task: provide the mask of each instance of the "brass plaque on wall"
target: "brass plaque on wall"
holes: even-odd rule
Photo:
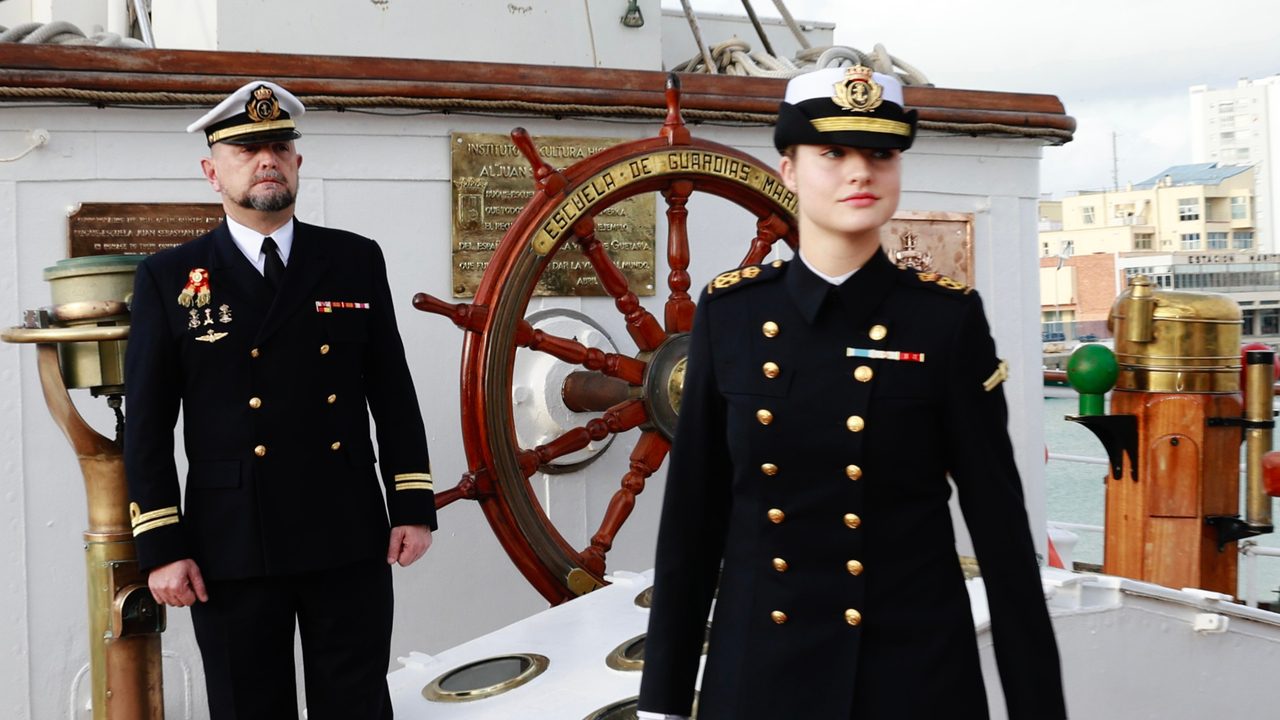
[[[901,268],[944,275],[966,285],[974,285],[973,259],[973,214],[931,211],[900,211],[895,213],[881,234],[881,244],[889,258]]]
[[[452,288],[454,298],[473,297],[486,268],[504,234],[535,192],[533,171],[507,135],[482,133],[455,133],[451,134],[452,198]],[[627,278],[631,290],[639,296],[654,296],[656,199],[650,192],[608,206],[596,218],[596,234],[611,258]],[[572,242],[566,242],[550,261],[535,290],[535,295],[602,296],[606,294],[589,262]],[[590,155],[624,141],[619,139],[548,136],[533,136],[533,142],[544,160],[560,170]]]
[[[82,203],[68,215],[68,258],[113,254],[150,254],[185,243],[210,231],[222,221],[224,213],[221,203]]]

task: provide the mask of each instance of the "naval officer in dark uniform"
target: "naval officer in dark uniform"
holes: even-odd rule
[[[295,151],[296,119],[305,109],[291,93],[272,82],[256,81],[242,87],[187,129],[205,133],[211,155],[200,162],[205,176],[222,199],[227,218],[215,231],[146,259],[137,268],[126,366],[127,414],[125,458],[134,536],[153,596],[167,606],[189,606],[203,661],[212,720],[296,719],[294,627],[300,628],[309,720],[374,720],[393,717],[387,685],[393,603],[390,564],[410,565],[428,549],[436,520],[424,426],[397,326],[382,252],[373,240],[299,222],[293,217],[301,156]],[[182,494],[174,459],[174,427],[181,409],[188,473]],[[376,423],[377,456],[370,438],[370,413]]]
[[[998,663],[1010,719],[1055,720],[1065,717],[1058,657],[1006,424],[1005,364],[998,358],[977,292],[944,276],[898,269],[880,250],[879,234],[900,200],[901,153],[913,143],[917,113],[904,110],[901,85],[893,78],[859,67],[816,71],[790,80],[775,132],[783,180],[798,197],[800,244],[796,259],[729,271],[713,279],[698,304],[664,502],[639,707],[645,719],[689,716],[709,609],[716,600],[699,701],[699,720],[925,720],[989,716],[970,605],[957,555],[948,503],[953,479],[984,578]]]

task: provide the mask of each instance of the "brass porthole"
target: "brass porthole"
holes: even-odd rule
[[[525,684],[545,671],[551,663],[547,657],[533,653],[521,653],[482,659],[451,670],[438,677],[422,690],[422,694],[428,701],[443,702],[465,702],[495,696]]]
[[[626,641],[615,648],[606,658],[606,665],[612,669],[620,671],[639,671],[643,669],[645,661],[646,634],[642,634]],[[703,656],[708,652],[711,627],[708,623],[706,630],[702,651]]]
[[[644,666],[646,635],[643,634],[626,641],[610,652],[606,659],[607,666],[617,671],[641,671]]]

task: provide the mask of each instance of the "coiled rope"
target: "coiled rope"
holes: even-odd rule
[[[41,44],[53,44],[141,49],[147,47],[141,40],[126,38],[112,32],[98,32],[88,36],[74,24],[64,21],[57,21],[48,23],[26,23],[9,28],[0,25],[0,43]]]
[[[845,67],[861,64],[883,74],[896,76],[904,85],[931,86],[928,78],[918,69],[888,52],[882,44],[876,44],[872,52],[868,53],[849,46],[832,46],[800,49],[794,59],[781,58],[753,50],[750,44],[743,39],[735,37],[712,46],[708,51],[715,70],[709,69],[702,54],[698,55],[672,69],[676,72],[704,73],[781,78],[787,78],[814,70],[832,67]]]

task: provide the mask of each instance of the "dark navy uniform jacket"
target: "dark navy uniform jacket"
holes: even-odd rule
[[[713,594],[717,596],[699,704],[701,720],[747,719],[874,720],[988,716],[973,622],[947,505],[953,477],[988,591],[996,653],[1011,718],[1045,720],[1065,717],[1058,658],[1006,425],[1003,374],[977,293],[946,277],[900,270],[880,253],[837,288],[818,277],[800,261],[739,269],[716,277],[698,304],[662,516],[640,709],[687,716]]]
[[[374,241],[346,232],[295,222],[295,236],[282,287],[273,296],[261,275],[236,247],[225,222],[206,236],[148,258],[137,267],[127,353],[125,458],[133,525],[141,565],[145,570],[190,556],[208,579],[229,579],[304,572],[386,556],[390,525],[436,524],[424,427],[395,319],[383,255]],[[181,405],[188,470],[183,503],[174,459],[174,426]],[[369,423],[370,410],[375,420],[384,493],[378,482]]]

